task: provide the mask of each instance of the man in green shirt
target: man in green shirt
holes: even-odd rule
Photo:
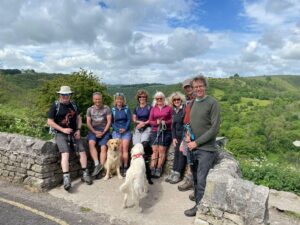
[[[192,163],[191,167],[194,181],[195,191],[195,200],[196,204],[193,208],[189,209],[184,212],[186,216],[196,216],[197,208],[203,196],[206,184],[206,178],[210,169],[212,168],[215,160],[217,156],[217,152],[216,137],[219,130],[220,124],[220,107],[217,101],[213,97],[206,95],[207,85],[207,81],[203,75],[193,78],[192,83],[193,89],[196,96],[194,100],[190,105],[191,109],[190,114],[190,122],[192,130],[195,136],[195,141],[188,142],[188,147],[191,152]]]

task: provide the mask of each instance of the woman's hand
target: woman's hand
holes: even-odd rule
[[[175,148],[178,143],[177,139],[175,137],[173,140],[173,145]]]

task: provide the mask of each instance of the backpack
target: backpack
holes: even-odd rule
[[[58,115],[60,107],[60,103],[57,99],[55,102],[56,110],[56,112],[54,120],[55,120],[55,119]],[[53,127],[49,126],[49,134],[54,135],[57,133],[57,129],[56,131]],[[70,102],[72,105],[75,111],[76,113],[77,111],[77,107],[75,102],[74,101],[70,101]]]
[[[112,114],[114,118],[114,124],[115,122],[115,117],[116,111],[115,107],[112,107],[111,112],[112,110]],[[124,110],[126,115],[128,114],[128,108],[126,105]]]

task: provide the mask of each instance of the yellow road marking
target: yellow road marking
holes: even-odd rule
[[[57,224],[64,225],[68,225],[68,223],[64,221],[47,214],[46,213],[30,207],[20,203],[13,201],[5,199],[0,197],[0,201],[1,201],[8,204],[18,207],[22,209],[24,209],[31,212],[43,217],[49,220],[56,222]]]

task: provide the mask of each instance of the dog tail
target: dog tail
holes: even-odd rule
[[[126,181],[119,187],[121,188],[119,188],[121,192],[127,192],[126,189],[127,191],[129,187],[129,183],[130,182]]]

